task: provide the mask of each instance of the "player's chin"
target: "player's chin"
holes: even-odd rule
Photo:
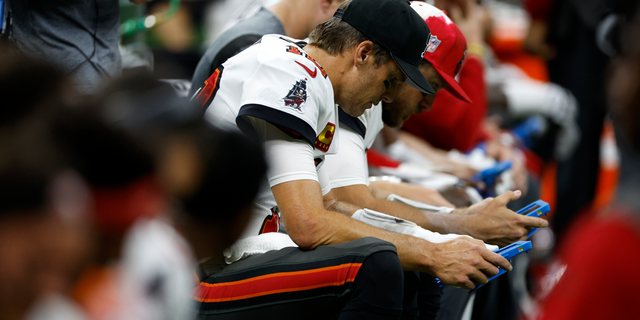
[[[342,107],[342,110],[349,115],[353,117],[358,117],[364,114],[365,110],[368,109],[368,105],[366,106],[350,107]]]
[[[372,108],[375,104],[371,102],[368,102],[364,104],[359,108],[359,114],[357,116],[363,115],[365,111]]]

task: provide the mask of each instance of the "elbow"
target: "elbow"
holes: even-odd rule
[[[298,221],[287,222],[285,219],[285,226],[288,234],[295,243],[303,250],[312,250],[314,249],[323,243],[321,234],[322,228],[319,227],[317,219],[310,217],[303,219],[297,219]]]

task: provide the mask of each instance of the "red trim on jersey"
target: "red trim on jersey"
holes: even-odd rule
[[[385,155],[370,149],[366,152],[368,164],[377,167],[388,167],[395,168],[399,167],[401,163]]]
[[[271,215],[266,216],[261,226],[259,234],[275,232],[278,232],[280,228],[280,224],[281,224],[279,215],[275,212],[273,208],[271,210]]]
[[[196,291],[195,300],[206,303],[215,302],[233,301],[274,294],[281,293],[301,291],[332,286],[341,286],[348,282],[354,282],[362,263],[347,263],[340,265],[300,271],[275,273],[259,276],[238,281],[212,284],[201,282]]]

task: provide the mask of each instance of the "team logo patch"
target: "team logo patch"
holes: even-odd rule
[[[302,79],[297,81],[289,91],[287,95],[283,98],[285,105],[293,108],[298,111],[302,113],[301,107],[306,101],[308,97],[307,92],[307,79]]]
[[[440,44],[441,42],[442,41],[438,40],[437,36],[433,35],[431,35],[429,39],[428,46],[427,44],[426,52],[430,52],[433,53],[437,48]]]
[[[318,137],[316,138],[315,147],[316,148],[324,152],[328,151],[332,142],[335,132],[336,129],[334,124],[329,122],[325,127]]]

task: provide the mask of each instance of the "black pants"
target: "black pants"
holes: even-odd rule
[[[400,319],[402,315],[404,280],[403,272],[394,246],[387,242],[372,238],[365,238],[337,245],[322,246],[310,251],[303,251],[298,248],[288,248],[250,257],[232,264],[202,281],[198,287],[196,300],[200,301],[198,319],[394,319]]]

